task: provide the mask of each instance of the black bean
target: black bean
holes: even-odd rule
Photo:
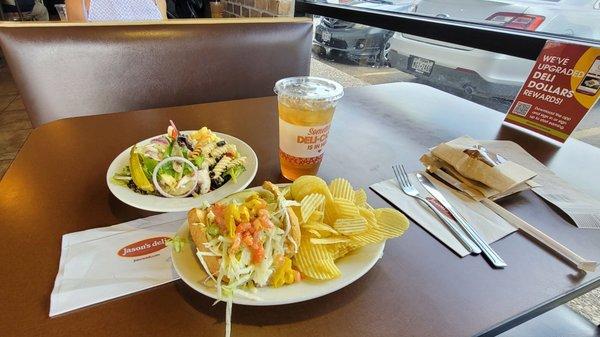
[[[226,142],[224,140],[217,142],[217,143],[216,145],[220,147],[226,145]]]

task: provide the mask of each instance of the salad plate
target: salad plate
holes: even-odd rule
[[[212,189],[207,193],[194,196],[170,198],[154,194],[141,194],[136,192],[127,186],[115,183],[114,177],[130,164],[130,156],[134,146],[141,148],[150,143],[162,135],[155,136],[139,142],[121,152],[112,162],[107,170],[106,181],[109,189],[113,195],[123,202],[131,206],[141,209],[158,212],[174,212],[185,211],[203,204],[216,202],[233,193],[238,192],[246,188],[254,178],[257,172],[258,164],[258,159],[252,148],[242,140],[226,134],[215,132],[211,133],[228,144],[235,146],[239,155],[245,157],[245,170],[234,179],[230,179],[216,189]],[[188,135],[196,131],[180,131],[180,135]]]
[[[359,279],[371,269],[383,255],[385,241],[365,246],[355,250],[335,262],[342,274],[334,279],[325,281],[308,279],[304,279],[298,282],[280,287],[265,287],[257,288],[254,294],[257,299],[250,299],[245,297],[234,295],[232,300],[234,304],[254,306],[266,306],[290,304],[309,300],[324,296],[343,288]],[[207,275],[196,254],[196,247],[191,237],[187,221],[185,221],[175,235],[181,239],[184,243],[177,252],[171,247],[172,261],[175,269],[185,283],[198,292],[215,300],[219,299],[216,288],[205,285]],[[250,191],[261,189],[256,187],[245,190]],[[287,184],[279,184],[281,188]]]

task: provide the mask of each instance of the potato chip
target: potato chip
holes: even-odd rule
[[[378,243],[383,241],[386,239],[378,229],[377,227],[373,229],[369,229],[362,233],[350,236],[350,244],[356,248],[364,246],[364,245]]]
[[[345,199],[349,201],[354,202],[354,191],[352,186],[347,179],[340,178],[336,178],[330,182],[329,188],[333,197],[336,198],[340,198]]]
[[[359,212],[361,217],[365,218],[367,222],[367,228],[375,228],[377,225],[377,219],[373,211],[369,209],[363,207],[359,207]]]
[[[333,198],[329,189],[325,181],[319,177],[313,176],[301,176],[293,182],[290,188],[290,192],[292,197],[297,201],[301,201],[304,197],[310,194],[316,193],[323,194],[327,200],[332,200]]]
[[[361,216],[356,218],[348,219],[337,219],[333,225],[334,229],[341,233],[345,235],[350,235],[359,233],[364,232],[367,228],[367,220]]]
[[[339,236],[339,237],[318,238],[310,238],[310,243],[316,245],[325,245],[329,244],[346,243],[350,241],[348,238]]]
[[[326,224],[318,222],[310,222],[301,225],[302,229],[306,229],[308,230],[313,229],[322,232],[328,232],[335,235],[336,235],[340,234],[334,229],[330,226]]]
[[[356,205],[360,207],[365,207],[367,203],[367,195],[364,189],[359,189],[355,191],[354,192],[354,196],[353,200]]]
[[[340,276],[341,272],[335,264],[332,252],[327,247],[327,245],[319,245],[311,244],[309,239],[303,239],[298,252],[294,257],[293,262],[297,269],[304,275],[313,279],[324,280],[332,279]]]
[[[291,186],[287,186],[281,189],[282,196],[283,195],[285,199],[290,199],[292,198],[291,193]]]
[[[359,209],[353,202],[346,199],[340,198],[335,198],[333,204],[334,202],[336,213],[336,218],[356,218],[360,217]]]
[[[318,230],[312,229],[308,229],[308,232],[314,235],[315,237],[320,238],[321,238],[321,235]]]
[[[344,243],[338,243],[326,246],[330,251],[332,255],[334,260],[336,260],[347,255],[349,253],[355,249],[350,243],[346,242]]]
[[[321,210],[315,210],[306,222],[323,222],[324,216],[324,212]]]
[[[308,195],[304,197],[300,203],[301,204],[300,209],[301,217],[301,221],[307,222],[310,217],[313,213],[316,210],[323,204],[325,200],[325,196],[317,193],[313,193]]]
[[[335,204],[331,201],[327,201],[325,202],[324,215],[324,222],[328,224],[333,224],[333,223],[338,216],[337,213]]]
[[[374,213],[377,220],[377,226],[362,233],[350,236],[351,244],[358,246],[380,242],[384,240],[402,235],[408,227],[408,219],[400,212],[390,208],[376,209]]]
[[[405,215],[398,211],[394,209],[390,208],[382,208],[380,209],[376,209],[374,213],[377,219],[378,228],[377,230],[383,237],[388,238],[396,237],[401,235],[407,230],[409,226],[409,222]]]

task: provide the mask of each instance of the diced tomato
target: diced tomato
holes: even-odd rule
[[[252,226],[249,222],[245,222],[237,225],[236,229],[236,233],[240,233],[240,234],[245,232],[251,229],[252,227]]]
[[[249,247],[252,247],[254,243],[253,237],[248,233],[247,233],[243,236],[242,240],[245,245]]]
[[[258,232],[262,227],[263,227],[261,222],[258,218],[254,220],[252,224],[252,229],[250,230],[254,233]]]
[[[211,208],[212,211],[215,215],[215,221],[219,227],[221,233],[226,233],[227,229],[225,225],[225,221],[224,216],[225,208],[223,205],[216,203],[218,204],[214,204]]]
[[[256,263],[260,263],[264,258],[264,248],[261,243],[256,243],[252,248],[252,262],[256,264]]]

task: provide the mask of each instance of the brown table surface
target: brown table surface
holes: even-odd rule
[[[48,317],[50,295],[57,271],[62,234],[128,221],[151,214],[125,205],[111,195],[105,183],[106,169],[115,156],[136,141],[164,132],[169,119],[173,119],[182,130],[204,126],[242,138],[256,150],[260,164],[254,185],[266,179],[281,181],[277,155],[278,146],[276,101],[274,97],[254,99],[69,119],[51,123],[34,130],[0,183],[0,219],[1,223],[0,324],[2,336],[190,336],[222,336],[224,332],[224,305],[211,306],[212,300],[194,291],[180,281],[53,318]],[[498,333],[535,316],[599,285],[600,272],[582,274],[520,233],[513,234],[492,245],[509,265],[505,270],[494,270],[480,257],[458,257],[417,225],[413,224],[404,237],[387,242],[384,256],[372,270],[352,285],[327,296],[306,302],[276,307],[255,307],[233,306],[233,336],[467,336]],[[418,158],[429,147],[465,134],[482,139],[513,139],[569,182],[599,197],[600,150],[576,140],[569,140],[561,149],[501,125],[502,114],[434,89],[417,84],[401,83],[349,89],[338,108],[320,174],[324,178],[347,177],[357,186],[364,187],[392,176],[391,165],[402,162],[410,169],[420,168]],[[530,192],[525,192],[501,202],[504,206],[586,258],[600,260],[600,231],[576,228],[552,207]],[[370,202],[377,207],[389,206],[369,190]]]

